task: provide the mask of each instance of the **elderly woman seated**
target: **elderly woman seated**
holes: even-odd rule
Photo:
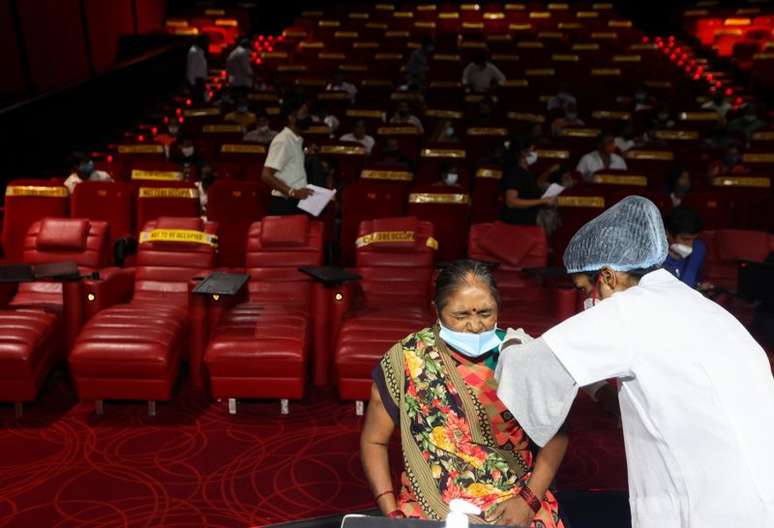
[[[484,264],[471,261],[457,261],[442,270],[436,282],[434,303],[438,319],[434,327],[422,329],[408,336],[391,348],[374,370],[371,398],[361,438],[361,449],[364,468],[379,507],[387,516],[442,520],[448,512],[449,501],[458,497],[477,506],[484,512],[472,521],[538,528],[564,527],[557,502],[549,488],[566,450],[568,437],[561,431],[539,451],[532,453],[530,440],[496,395],[497,385],[494,374],[504,333],[497,326],[499,295],[492,275]],[[399,494],[394,494],[388,452],[388,445],[395,427],[399,428],[405,465]]]

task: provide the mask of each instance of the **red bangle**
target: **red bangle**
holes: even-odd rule
[[[539,499],[535,495],[531,489],[525,484],[519,491],[519,495],[527,504],[532,510],[536,514],[541,510],[542,505]]]
[[[394,495],[394,491],[392,490],[388,490],[379,494],[375,497],[375,501],[377,501],[382,497],[389,494]]]
[[[397,509],[387,514],[388,519],[389,518],[396,519],[404,518],[406,517],[404,513],[401,510]]]

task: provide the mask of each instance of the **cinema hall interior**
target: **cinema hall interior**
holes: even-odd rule
[[[0,0],[0,527],[341,528],[469,528],[472,524],[530,528],[774,528],[774,0],[481,0],[477,3],[425,0]]]

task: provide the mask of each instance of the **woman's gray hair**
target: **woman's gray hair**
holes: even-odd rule
[[[443,310],[452,294],[459,288],[473,280],[481,281],[488,288],[498,307],[500,304],[500,297],[496,282],[488,266],[482,262],[464,259],[454,261],[443,267],[435,281],[435,287],[434,302],[437,312]]]

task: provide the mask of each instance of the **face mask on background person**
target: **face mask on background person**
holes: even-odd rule
[[[193,156],[195,150],[193,146],[188,146],[186,147],[182,147],[181,150],[181,154],[185,157],[187,158]]]
[[[527,165],[532,165],[538,160],[538,156],[537,152],[533,151],[530,151],[525,157],[525,159],[527,163]]]
[[[450,172],[448,173],[447,173],[443,176],[443,180],[446,185],[456,185],[459,179],[458,173]]]
[[[77,171],[80,175],[88,177],[95,170],[95,166],[94,161],[90,160],[80,164]]]
[[[447,127],[445,132],[447,136],[453,136],[455,131],[453,127]]]
[[[168,131],[171,135],[175,136],[179,133],[180,127],[176,125],[173,125],[168,127]]]
[[[685,244],[673,243],[675,244],[670,245],[670,250],[677,254],[680,258],[685,259],[691,255],[693,251],[693,247]]]
[[[501,341],[496,334],[496,327],[490,330],[479,333],[459,332],[446,328],[443,324],[439,322],[440,328],[439,336],[445,343],[466,356],[472,358],[479,358],[500,345]]]

